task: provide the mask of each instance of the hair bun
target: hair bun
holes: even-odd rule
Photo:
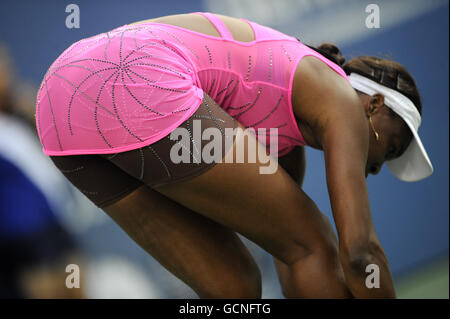
[[[324,52],[331,57],[334,62],[340,66],[343,66],[346,60],[337,46],[333,44],[329,43],[322,43],[318,48],[319,50]]]

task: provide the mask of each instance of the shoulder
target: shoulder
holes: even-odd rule
[[[302,101],[310,99],[323,101],[332,98],[339,100],[354,100],[358,97],[355,91],[347,80],[324,62],[313,56],[305,56],[299,63],[295,72],[293,87],[293,96],[298,96]]]
[[[305,56],[298,65],[294,78],[292,98],[293,111],[300,122],[306,122],[315,136],[316,140],[320,140],[320,136],[326,129],[330,125],[334,122],[351,121],[355,120],[358,122],[365,118],[361,102],[356,92],[345,78],[334,70],[324,62],[313,56]]]

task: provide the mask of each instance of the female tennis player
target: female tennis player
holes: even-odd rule
[[[101,208],[138,244],[203,298],[257,298],[261,296],[261,277],[258,267],[236,233],[240,233],[273,254],[284,296],[295,298],[347,298],[396,297],[387,259],[373,226],[366,184],[368,173],[377,174],[385,161],[395,176],[405,181],[415,181],[430,176],[433,168],[418,135],[422,108],[418,90],[411,75],[399,63],[370,56],[361,56],[346,63],[335,45],[325,44],[314,50],[297,39],[251,21],[207,13],[191,13],[163,17],[131,24],[76,42],[62,53],[47,71],[38,93],[36,109],[36,124],[43,150],[67,178],[96,205]],[[324,151],[328,191],[339,240],[335,236],[331,224],[301,187],[305,171],[305,145]],[[367,265],[376,265],[379,270],[379,288],[366,287]],[[202,159],[211,149],[222,158],[232,153],[233,161]],[[278,164],[271,174],[262,174],[260,168]],[[235,159],[240,150],[244,152],[243,164]],[[259,129],[258,134],[244,134],[244,129]],[[259,146],[255,153],[247,146],[253,143]],[[211,148],[212,138],[221,147]]]

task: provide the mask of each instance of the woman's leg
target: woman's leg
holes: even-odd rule
[[[261,277],[258,267],[245,246],[234,232],[227,228],[184,207],[146,186],[142,186],[118,202],[102,208],[129,236],[168,270],[187,284],[202,298],[261,298]]]
[[[306,156],[304,147],[295,147],[293,150],[283,157],[278,158],[278,162],[298,185],[302,187],[304,178],[306,171]],[[293,268],[274,257],[273,259],[283,295],[287,298],[294,298],[300,295],[297,291],[294,276],[296,272]]]
[[[171,147],[181,145],[185,148],[201,148],[204,143],[170,141],[168,137],[147,147],[130,151],[113,154],[93,155],[51,156],[55,165],[75,187],[112,217],[135,241],[166,268],[193,288],[200,297],[256,298],[261,296],[261,281],[259,269],[247,249],[236,234],[231,230],[182,206],[151,189],[147,184],[171,183],[200,174],[212,166],[206,163],[192,164],[175,164],[171,162],[169,154]],[[206,105],[202,105],[191,118],[181,125],[190,134],[196,130],[193,120],[200,119],[203,128],[211,127],[224,129],[234,127],[237,123],[220,108],[211,109]]]
[[[265,148],[259,147],[256,163],[219,163],[205,173],[186,181],[155,187],[154,189],[180,204],[241,234],[258,244],[292,270],[296,297],[350,297],[339,262],[334,234],[325,216],[320,212],[315,204],[279,165],[274,174],[260,174],[260,167],[269,166],[258,160],[264,158]],[[235,153],[246,140],[254,137],[238,134],[232,149]],[[271,166],[277,161],[270,157]],[[249,150],[244,147],[247,156]]]
[[[302,266],[296,264],[292,266],[287,265],[281,261],[274,257],[274,261],[283,294],[287,298],[295,298],[302,295],[302,288],[298,282],[297,284],[297,274],[302,271]],[[296,183],[302,188],[306,170],[306,156],[304,147],[295,147],[290,153],[278,159],[279,163]],[[328,225],[329,233],[335,233],[327,217],[323,216],[324,222]],[[338,250],[338,244],[337,237],[333,236],[334,240],[334,248],[336,254]]]

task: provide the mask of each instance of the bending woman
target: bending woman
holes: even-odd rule
[[[43,150],[67,178],[94,203],[108,214],[129,236],[167,269],[194,289],[200,297],[219,298],[256,298],[261,296],[261,277],[258,267],[236,233],[240,233],[273,255],[283,292],[286,297],[332,298],[349,297],[396,297],[387,260],[373,227],[366,184],[368,173],[376,175],[385,161],[395,176],[407,181],[419,180],[431,174],[433,169],[417,133],[420,122],[421,104],[418,91],[411,75],[399,63],[368,56],[359,57],[346,63],[335,45],[325,44],[314,50],[297,39],[251,21],[207,13],[192,13],[163,17],[128,25],[76,42],[62,53],[47,71],[38,93],[36,111],[36,124]],[[305,170],[304,146],[324,150],[328,191],[339,240],[335,236],[331,224],[301,187]],[[380,271],[380,287],[373,290],[365,286],[366,266],[375,263]],[[277,167],[267,174],[260,169]],[[258,145],[255,151],[248,145]]]

